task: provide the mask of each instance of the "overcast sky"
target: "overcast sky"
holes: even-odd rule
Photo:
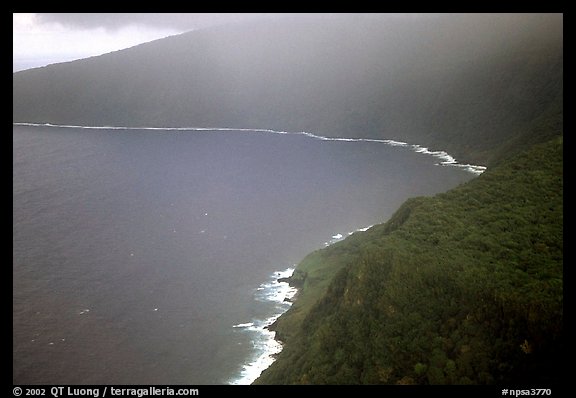
[[[27,13],[14,13],[13,18],[13,71],[94,56],[129,47],[142,43],[192,30],[218,25],[243,21],[287,17],[295,14],[205,13],[198,14],[172,13],[153,14],[149,13],[45,13],[41,14]],[[426,17],[434,17],[435,14],[419,14],[386,14],[387,17],[417,18]],[[306,17],[308,14],[296,14],[300,17]]]
[[[133,46],[137,44],[184,32],[209,26],[256,18],[270,17],[270,14],[213,14],[209,13],[197,14],[177,14],[173,13],[155,14],[130,13],[116,14],[88,13],[54,13],[50,14],[17,13],[13,15],[13,71],[20,70],[97,55]]]

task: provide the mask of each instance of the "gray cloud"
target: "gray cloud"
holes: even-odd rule
[[[166,28],[178,31],[184,31],[198,29],[216,25],[238,22],[252,19],[273,17],[274,14],[227,13],[226,13],[43,13],[36,14],[38,23],[58,23],[70,27],[84,29],[88,29],[101,27],[107,29],[114,30],[129,26],[138,26],[158,28]]]

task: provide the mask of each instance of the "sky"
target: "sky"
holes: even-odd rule
[[[13,13],[13,71],[16,71],[84,58],[111,52],[165,37],[207,27],[250,20],[280,18],[291,16],[305,17],[311,14],[267,13],[64,13]],[[419,14],[387,14],[391,15],[414,16]],[[328,16],[332,14],[322,14]]]
[[[130,47],[138,44],[189,31],[222,24],[261,19],[280,18],[293,14],[214,13],[54,13],[13,13],[13,71],[21,70],[98,55]],[[432,14],[419,14],[385,14],[391,17],[414,18],[435,16]],[[304,17],[308,14],[296,14],[300,17]]]
[[[194,14],[172,13],[154,14],[132,13],[113,14],[93,13],[13,13],[13,72],[21,70],[98,55],[130,47],[142,43],[192,30],[233,22],[270,16],[270,14],[248,14],[210,13]]]

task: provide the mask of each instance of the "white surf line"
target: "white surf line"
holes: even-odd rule
[[[291,307],[293,298],[297,292],[297,289],[291,286],[286,282],[279,282],[279,279],[290,277],[293,273],[295,268],[291,267],[283,271],[277,271],[271,275],[269,280],[260,284],[260,286],[256,289],[254,299],[260,301],[275,305],[276,310],[274,314],[265,318],[254,319],[250,322],[242,323],[231,326],[234,328],[251,332],[254,336],[252,340],[254,352],[252,356],[246,360],[238,374],[229,380],[227,384],[238,385],[245,385],[250,384],[260,376],[262,372],[266,369],[276,360],[276,356],[282,351],[283,347],[282,343],[275,339],[276,332],[267,328],[272,324]]]
[[[280,131],[270,129],[248,128],[212,127],[139,127],[117,126],[91,126],[69,125],[62,125],[46,123],[25,123],[21,122],[12,124],[16,126],[46,127],[63,128],[89,129],[96,130],[140,130],[163,131],[228,131],[251,132],[256,132],[291,135],[303,135],[317,140],[341,142],[365,142],[380,143],[391,146],[405,147],[419,153],[435,157],[441,160],[436,165],[457,167],[476,175],[480,175],[486,170],[485,166],[458,163],[455,158],[444,151],[431,151],[427,148],[417,144],[409,144],[404,142],[387,139],[353,138],[333,137],[327,137],[303,131],[299,132]]]
[[[327,247],[332,245],[335,243],[342,241],[347,238],[347,237],[352,235],[357,232],[365,232],[377,224],[373,224],[371,225],[366,227],[360,228],[357,229],[344,235],[341,233],[337,233],[331,236],[332,239],[326,242],[324,242],[324,246]]]
[[[120,126],[94,126],[72,125],[65,125],[46,123],[34,123],[16,122],[12,125],[19,126],[44,127],[65,128],[99,130],[141,130],[164,131],[231,131],[254,132],[263,132],[279,134],[305,134],[303,133],[287,132],[268,129],[237,128],[221,127],[142,127]]]

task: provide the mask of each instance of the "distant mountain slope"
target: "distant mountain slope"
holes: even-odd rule
[[[406,202],[389,221],[312,254],[298,266],[295,279],[302,289],[294,307],[281,317],[275,328],[286,344],[278,359],[256,382],[267,384],[507,384],[531,385],[562,382],[565,362],[563,328],[563,171],[562,138],[558,137],[507,160],[475,179],[446,193],[430,198],[415,198]]]
[[[201,126],[266,128],[297,131],[303,130],[336,136],[390,138],[446,149],[464,160],[484,163],[490,161],[492,150],[521,134],[524,121],[558,105],[562,92],[562,15],[475,15],[389,16],[367,15],[294,18],[194,31],[93,58],[15,73],[13,77],[13,118],[15,122],[40,122],[95,125],[156,126]]]

